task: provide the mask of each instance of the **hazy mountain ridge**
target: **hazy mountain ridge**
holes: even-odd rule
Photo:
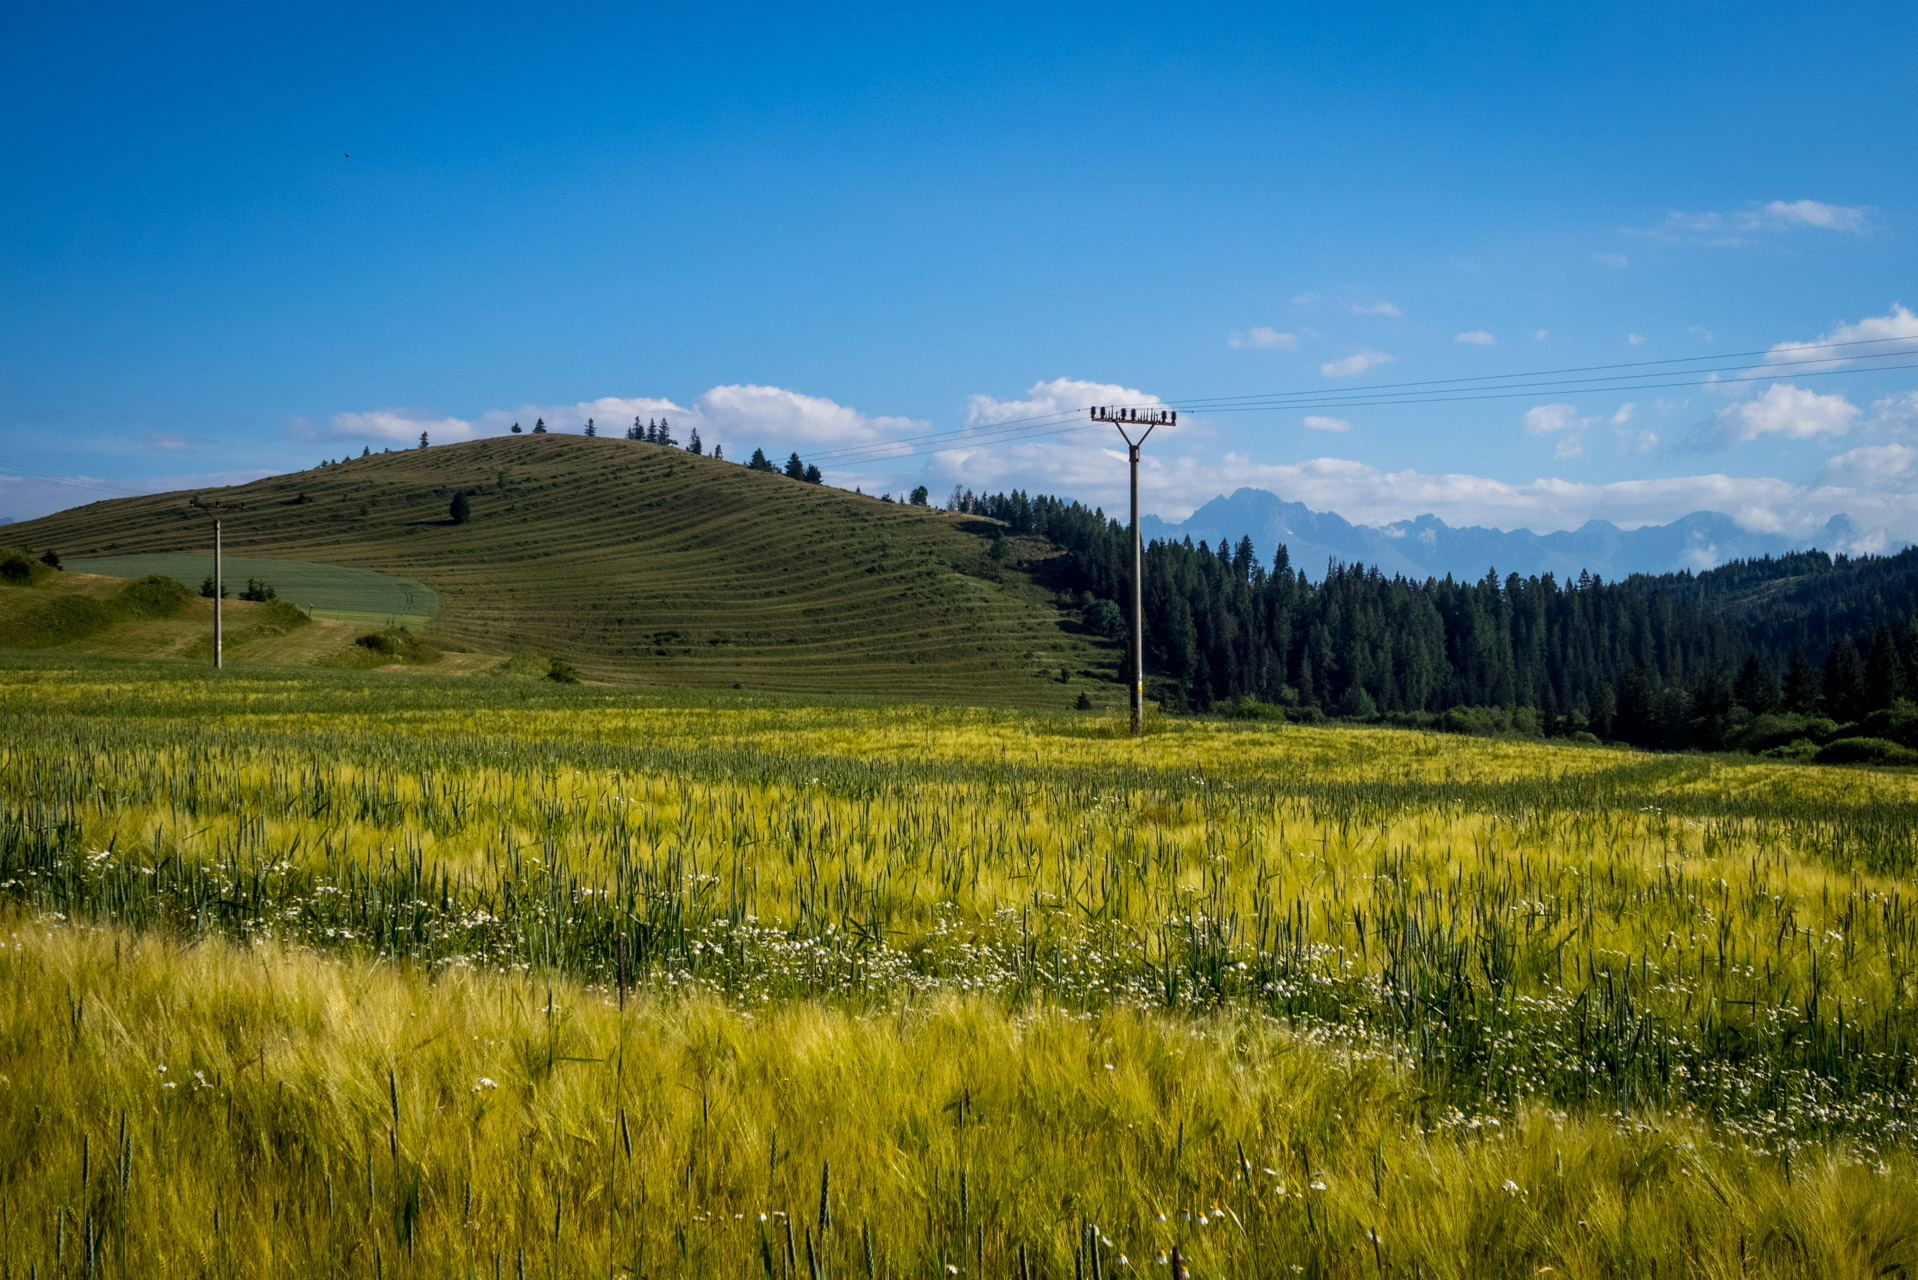
[[[1816,536],[1802,539],[1748,532],[1722,512],[1697,511],[1672,522],[1626,530],[1605,520],[1592,520],[1575,530],[1540,534],[1524,529],[1508,531],[1479,526],[1453,527],[1431,514],[1383,526],[1356,525],[1333,513],[1316,511],[1263,490],[1243,488],[1206,503],[1181,523],[1143,515],[1142,528],[1147,539],[1237,540],[1249,534],[1261,560],[1268,564],[1278,544],[1286,544],[1292,565],[1315,580],[1323,578],[1329,560],[1376,566],[1387,574],[1477,580],[1489,571],[1576,578],[1583,569],[1611,581],[1635,573],[1653,574],[1708,569],[1732,560],[1781,555],[1819,544],[1843,543],[1851,532],[1848,517],[1836,515]]]

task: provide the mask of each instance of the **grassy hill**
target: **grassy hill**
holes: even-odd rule
[[[991,521],[891,503],[642,442],[544,434],[369,456],[219,491],[219,498],[249,507],[226,521],[226,549],[232,555],[364,568],[427,586],[440,600],[430,634],[450,645],[564,657],[589,677],[647,683],[941,698],[1012,704],[1065,704],[1087,689],[1101,708],[1119,703],[1115,649],[1084,634],[1044,582],[1049,546],[1038,540],[1004,539]],[[208,521],[174,493],[96,503],[7,528],[5,542],[74,559],[204,552],[212,538]],[[454,525],[447,509],[457,492],[469,494],[471,520]]]

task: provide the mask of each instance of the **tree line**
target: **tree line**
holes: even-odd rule
[[[1202,711],[1237,702],[1354,717],[1418,717],[1488,708],[1545,735],[1587,733],[1648,746],[1717,748],[1754,717],[1787,713],[1855,721],[1918,694],[1918,549],[1886,557],[1830,557],[1821,552],[1737,563],[1700,574],[1641,575],[1610,583],[1586,572],[1561,583],[1553,575],[1414,580],[1363,566],[1332,563],[1318,583],[1293,566],[1283,545],[1267,565],[1246,536],[1233,545],[1154,540],[1144,553],[1145,652],[1155,695],[1173,707]],[[1052,570],[1058,586],[1075,594],[1087,626],[1117,639],[1127,634],[1131,560],[1126,526],[1078,502],[1017,491],[983,496],[955,489],[948,508],[991,517],[1016,532],[1040,535],[1066,552]]]

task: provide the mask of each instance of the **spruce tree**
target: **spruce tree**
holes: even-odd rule
[[[1771,713],[1779,709],[1781,698],[1778,686],[1770,670],[1755,653],[1747,659],[1733,687],[1733,695],[1737,703],[1756,715]]]
[[[1856,720],[1866,713],[1865,669],[1851,636],[1841,636],[1828,657],[1824,668],[1823,691],[1826,704],[1833,716],[1841,720]]]
[[[512,424],[509,432],[513,434],[518,434],[522,433],[522,429],[519,423],[517,421]]]
[[[819,468],[813,464],[807,464],[803,477],[807,483],[816,485],[822,483],[823,477]]]
[[[751,458],[747,464],[748,469],[763,472],[773,472],[777,470],[760,448],[755,448]]]
[[[668,420],[663,414],[659,421],[657,444],[670,447],[677,443],[671,435]]]
[[[697,427],[691,430],[686,450],[696,455],[703,454],[703,445]]]
[[[805,465],[795,450],[789,457],[784,468],[784,474],[790,478],[802,481],[805,477]]]
[[[466,492],[462,490],[455,493],[449,507],[449,516],[452,523],[457,525],[467,523],[470,517],[470,503]]]
[[[595,420],[589,416],[586,422],[584,430],[584,435],[590,438],[596,437],[596,427]]]
[[[1816,713],[1822,700],[1822,681],[1818,670],[1810,664],[1801,645],[1794,645],[1788,658],[1782,693],[1784,706],[1795,714],[1810,715]]]
[[[721,445],[715,444],[713,448],[712,456],[715,461],[723,461],[723,450]]]
[[[547,434],[547,429],[542,418],[538,418],[532,433],[535,434]]]
[[[421,449],[426,449],[430,443],[427,431],[422,431],[420,435],[418,447]]]
[[[649,418],[644,436],[645,443],[658,443],[658,428],[657,423],[653,420]]]

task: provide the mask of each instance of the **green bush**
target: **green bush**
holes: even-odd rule
[[[184,609],[192,598],[192,594],[184,585],[169,577],[158,575],[150,575],[127,584],[117,593],[114,603],[122,613],[134,618],[161,618],[174,616]]]
[[[557,658],[551,658],[549,664],[547,678],[558,683],[569,684],[580,684],[580,677],[575,667]]]
[[[0,548],[0,582],[17,586],[31,586],[50,574],[52,570],[25,552],[15,548]]]
[[[1891,707],[1873,712],[1857,725],[1860,736],[1886,739],[1909,748],[1918,748],[1918,706],[1905,699],[1898,699]]]
[[[1918,751],[1887,739],[1867,737],[1848,737],[1831,742],[1817,751],[1813,761],[1822,764],[1867,764],[1900,765],[1918,764]]]
[[[394,627],[361,636],[355,639],[355,644],[373,653],[406,663],[421,663],[429,660],[429,656],[417,638],[404,627]]]

